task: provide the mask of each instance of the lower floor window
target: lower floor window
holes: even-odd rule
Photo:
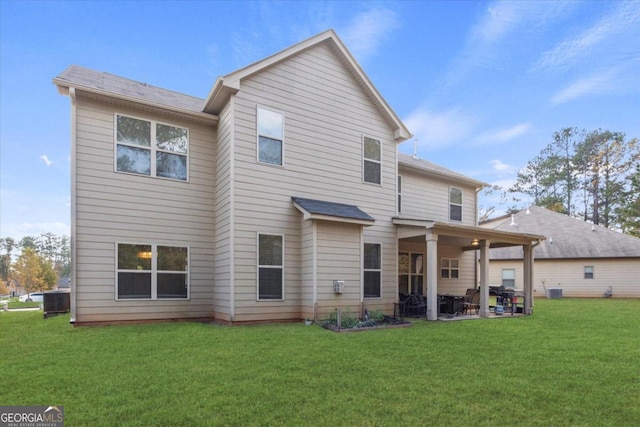
[[[188,299],[189,281],[188,266],[189,248],[183,247],[143,244],[126,244],[118,243],[117,248],[117,275],[116,279],[117,299]]]
[[[399,283],[399,293],[407,295],[410,294],[416,294],[423,295],[424,272],[423,271],[423,254],[417,253],[410,253],[400,252],[398,259]]]
[[[457,259],[441,258],[441,278],[446,279],[455,279],[459,278],[459,260]]]
[[[284,268],[284,240],[282,235],[258,234],[258,300],[283,300]]]
[[[364,243],[364,298],[377,298],[381,296],[381,244]]]

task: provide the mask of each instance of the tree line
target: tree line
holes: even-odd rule
[[[70,261],[71,257],[69,237],[65,235],[59,236],[52,233],[43,233],[38,236],[26,236],[18,241],[10,237],[0,238],[0,279],[8,284],[15,281],[28,292],[40,291],[52,289],[57,283],[60,277],[68,277],[70,273]],[[8,289],[0,289],[0,294],[7,293]]]
[[[486,190],[485,194],[501,191],[503,202],[512,203],[509,212],[517,211],[522,204],[524,195],[531,199],[535,205],[547,208],[564,214],[640,237],[640,144],[637,138],[627,139],[624,133],[600,129],[589,131],[568,127],[554,133],[551,142],[544,148],[518,172],[517,181],[509,188],[491,187]],[[491,207],[485,212],[485,216],[496,208]]]

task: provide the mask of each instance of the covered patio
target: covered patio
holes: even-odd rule
[[[533,280],[534,248],[546,237],[539,235],[510,232],[420,219],[394,218],[393,223],[397,226],[399,246],[408,245],[420,248],[420,252],[426,254],[426,266],[424,274],[426,278],[426,320],[438,320],[439,304],[439,281],[448,271],[440,271],[443,266],[443,257],[441,253],[452,252],[467,253],[471,251],[475,252],[473,282],[465,281],[466,288],[476,288],[479,282],[480,299],[478,313],[479,317],[486,318],[491,315],[489,307],[489,248],[523,246],[524,298],[523,314],[528,315],[533,313]]]

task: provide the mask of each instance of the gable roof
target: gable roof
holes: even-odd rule
[[[214,115],[202,113],[203,99],[183,94],[111,74],[82,67],[72,64],[52,81],[61,89],[68,91],[69,88],[74,88],[94,95],[105,96],[127,102],[133,102],[151,107],[159,108],[183,114],[193,115],[210,120],[216,119]]]
[[[239,91],[242,80],[290,58],[308,49],[321,44],[327,44],[339,57],[341,61],[354,77],[361,87],[393,129],[396,142],[401,142],[409,139],[412,135],[374,86],[346,47],[333,30],[328,30],[294,45],[277,53],[217,79],[204,104],[203,111],[214,114],[219,114],[231,95]]]
[[[483,222],[481,226],[498,230],[533,233],[544,235],[548,238],[535,249],[535,259],[577,259],[600,258],[640,258],[640,239],[632,236],[616,232],[605,227],[591,224],[581,220],[540,207],[534,206],[515,214],[512,221],[511,216],[503,217]],[[500,248],[491,250],[490,255],[491,259],[522,259],[522,248]]]
[[[398,164],[400,169],[405,168],[409,168],[433,176],[450,180],[462,182],[473,186],[479,189],[489,185],[485,183],[448,169],[431,162],[403,153],[398,153]]]
[[[365,225],[374,225],[375,219],[359,208],[353,205],[309,199],[297,197],[291,197],[295,207],[305,215],[305,219],[322,219],[343,222],[350,222]]]

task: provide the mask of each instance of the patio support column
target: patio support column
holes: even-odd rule
[[[437,250],[438,235],[431,232],[432,231],[427,231],[426,236],[426,254],[427,296],[427,320],[437,320],[438,314],[437,281],[438,273]]]
[[[523,245],[523,264],[524,286],[525,301],[524,302],[524,314],[532,315],[533,301],[533,249],[531,245]]]
[[[479,313],[480,317],[489,317],[489,253],[490,241],[486,240],[481,240],[480,243],[480,308]]]

